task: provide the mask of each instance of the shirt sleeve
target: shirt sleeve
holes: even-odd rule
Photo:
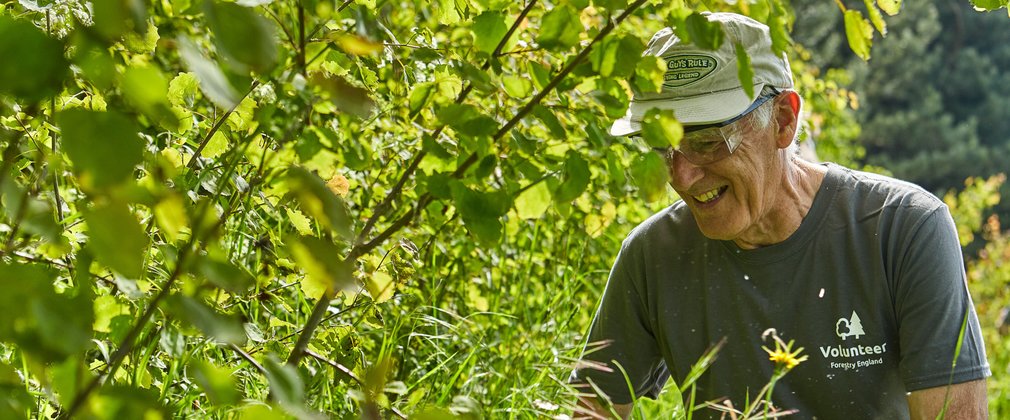
[[[900,373],[907,390],[911,391],[980,379],[990,375],[978,320],[967,287],[965,270],[955,225],[946,207],[942,205],[923,217],[913,230],[899,264],[895,305],[900,343]],[[965,327],[959,354],[957,347],[963,323]]]
[[[596,393],[587,383],[591,382],[615,404],[629,404],[636,398],[644,396],[655,398],[670,376],[657,345],[647,308],[639,291],[644,276],[634,269],[635,259],[626,242],[613,266],[601,302],[593,320],[581,358],[572,374],[570,381],[582,393]]]

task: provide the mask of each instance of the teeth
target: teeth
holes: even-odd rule
[[[702,203],[705,203],[711,201],[719,195],[719,189],[717,188],[706,192],[700,195],[693,196],[693,198]]]

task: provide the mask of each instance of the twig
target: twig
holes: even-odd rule
[[[213,136],[218,132],[221,127],[228,118],[248,95],[250,95],[258,86],[260,82],[256,79],[245,94],[235,102],[237,103],[223,114],[208,132],[194,153],[187,165],[188,169],[192,170],[197,162],[200,155]]]

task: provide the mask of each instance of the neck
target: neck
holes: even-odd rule
[[[778,243],[786,240],[797,230],[808,213],[826,172],[826,168],[806,161],[794,155],[788,154],[784,158],[784,169],[780,178],[772,180],[769,191],[764,201],[766,210],[758,223],[734,241],[741,249],[753,249]]]

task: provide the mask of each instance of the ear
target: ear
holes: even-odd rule
[[[776,131],[776,141],[779,148],[786,148],[791,144],[798,128],[800,107],[800,96],[794,91],[786,91],[779,95],[775,100],[774,104],[775,108],[774,112],[774,116]]]

